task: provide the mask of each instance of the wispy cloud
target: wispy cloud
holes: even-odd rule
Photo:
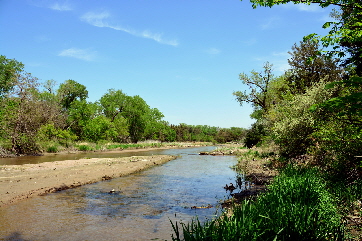
[[[287,3],[287,4],[282,5],[283,7],[291,9],[296,9],[300,11],[313,12],[320,12],[325,11],[317,4],[309,4],[311,5],[305,4],[300,3],[302,4]]]
[[[34,6],[44,8],[49,8],[53,10],[60,11],[69,11],[73,10],[73,8],[71,4],[66,0],[56,0],[58,1],[52,0],[28,0],[28,3]]]
[[[288,51],[283,51],[285,52],[272,52],[272,56],[275,56],[285,58],[289,58],[290,57],[290,53],[289,55]]]
[[[56,2],[49,6],[49,8],[54,10],[61,11],[70,11],[74,9],[66,2],[60,3]]]
[[[255,38],[250,38],[252,39],[245,40],[241,42],[243,44],[248,46],[255,45],[253,44],[257,43],[257,39]]]
[[[87,49],[70,48],[62,51],[58,54],[59,56],[76,58],[79,59],[87,61],[91,61],[95,60],[96,55],[94,51],[91,51]]]
[[[210,48],[206,50],[206,54],[207,53],[211,55],[216,55],[221,53],[221,50],[220,50],[216,48]]]
[[[38,35],[34,37],[35,41],[39,43],[42,43],[47,42],[51,40],[49,36],[48,38],[48,36],[43,34],[44,35]]]
[[[100,13],[89,12],[81,16],[81,20],[87,23],[97,27],[101,27],[110,28],[115,30],[122,31],[135,36],[144,38],[151,39],[161,44],[176,46],[179,44],[177,40],[168,39],[164,38],[163,34],[161,33],[154,33],[150,31],[146,30],[143,31],[135,30],[131,28],[127,28],[122,26],[118,24],[114,24],[107,21],[111,16],[108,12],[105,11]]]
[[[278,17],[272,17],[268,19],[262,24],[261,23],[261,28],[264,30],[271,29],[277,26],[280,22],[280,18]]]
[[[264,56],[262,56],[254,57],[254,60],[260,63],[260,67],[261,66],[266,62],[268,61],[269,63],[273,64],[273,69],[276,73],[277,74],[281,74],[283,73],[290,68],[289,64],[288,63],[288,58],[290,58],[290,55],[287,50],[282,52],[273,52],[268,55]]]

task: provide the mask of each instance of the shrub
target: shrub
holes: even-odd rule
[[[67,130],[63,130],[54,126],[54,124],[48,124],[41,126],[37,134],[38,141],[43,142],[56,142],[67,147],[69,146],[71,142],[75,141],[77,138],[77,136]]]
[[[308,149],[315,144],[313,141],[312,135],[317,129],[318,123],[325,117],[326,113],[319,111],[310,111],[311,106],[315,104],[321,103],[331,97],[335,90],[331,89],[327,90],[324,88],[325,82],[321,82],[308,89],[306,93],[293,96],[293,98],[285,100],[274,108],[269,111],[267,116],[268,126],[271,126],[271,133],[276,144],[280,146],[281,155],[288,157],[297,157],[295,156],[306,154]]]
[[[254,123],[252,126],[252,128],[246,132],[246,136],[244,140],[245,145],[247,148],[251,148],[261,142],[262,139],[265,134],[265,130],[263,125],[258,123]]]
[[[94,142],[98,142],[102,140],[112,140],[117,137],[117,131],[114,124],[109,119],[104,116],[99,116],[95,118],[91,120],[90,120],[84,128],[84,136],[86,140]]]
[[[91,147],[92,146],[86,145],[79,145],[78,148],[79,151],[92,151],[95,149]]]

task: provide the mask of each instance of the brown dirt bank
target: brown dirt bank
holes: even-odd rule
[[[73,188],[83,185],[97,182],[138,172],[152,166],[159,165],[176,158],[175,156],[157,155],[152,156],[138,156],[118,158],[98,158],[49,162],[37,164],[13,165],[8,165],[0,166],[0,207],[37,195],[42,195],[66,189]]]

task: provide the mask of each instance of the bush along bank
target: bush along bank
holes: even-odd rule
[[[345,230],[337,204],[331,193],[327,187],[327,183],[315,168],[305,168],[288,166],[275,178],[272,184],[268,185],[268,191],[260,195],[256,201],[245,200],[241,204],[234,207],[231,215],[226,213],[217,219],[202,224],[196,219],[190,223],[173,224],[174,232],[171,238],[175,241],[182,240],[188,241],[193,240],[292,240],[345,240]]]

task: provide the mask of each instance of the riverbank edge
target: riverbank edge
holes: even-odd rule
[[[154,166],[163,164],[177,158],[176,156],[164,155],[155,155],[153,156],[137,156],[117,158],[97,158],[73,160],[68,160],[52,162],[46,162],[38,164],[10,165],[0,166],[0,207],[4,207],[35,196],[48,194],[85,185],[107,180],[136,173]]]
[[[54,152],[49,152],[45,151],[37,153],[18,155],[13,154],[5,150],[0,147],[0,158],[15,158],[21,156],[47,156],[67,154],[72,154],[92,152],[99,153],[107,153],[114,152],[112,153],[122,152],[145,151],[161,149],[171,149],[184,148],[206,146],[217,146],[217,144],[209,142],[151,142],[129,143],[109,143],[98,146],[96,143],[81,142],[67,148],[63,148],[62,150]]]
[[[224,200],[221,204],[223,208],[227,209],[231,208],[234,204],[238,204],[247,199],[256,200],[259,194],[264,193],[267,189],[267,185],[271,183],[275,177],[279,174],[278,168],[273,168],[270,164],[271,160],[268,158],[251,158],[253,157],[245,158],[239,158],[246,153],[252,151],[270,151],[268,150],[263,150],[260,148],[256,148],[250,149],[246,148],[242,145],[238,144],[231,144],[227,145],[224,145],[221,147],[209,152],[201,152],[200,155],[225,156],[225,155],[238,157],[238,164],[234,168],[240,172],[244,174],[244,180],[251,182],[250,188],[242,191],[238,193],[231,193],[232,198]]]

